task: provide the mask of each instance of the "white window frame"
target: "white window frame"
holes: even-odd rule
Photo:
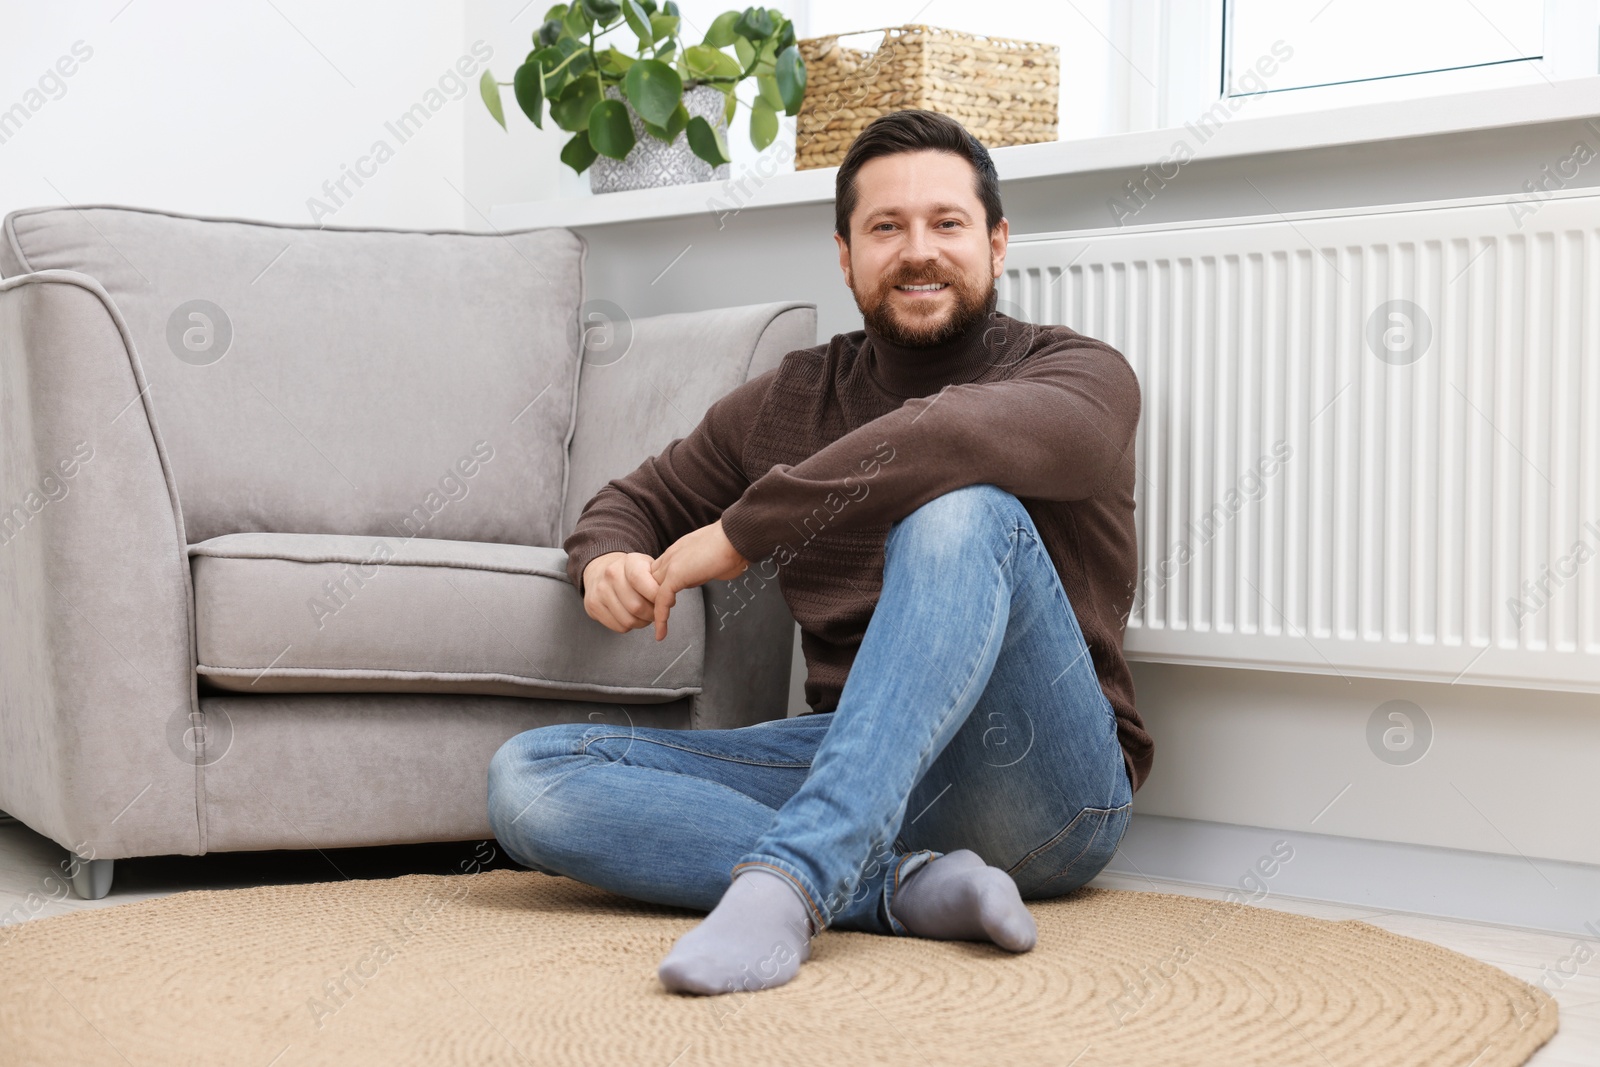
[[[1256,116],[1311,113],[1356,105],[1573,79],[1600,75],[1600,0],[1545,0],[1545,39],[1541,58],[1490,65],[1432,71],[1245,94],[1227,94],[1225,77],[1229,63],[1228,0],[1114,0],[1111,45],[1123,57],[1112,85],[1113,128],[1122,131],[1177,127],[1207,112],[1218,100],[1238,101],[1237,114]]]

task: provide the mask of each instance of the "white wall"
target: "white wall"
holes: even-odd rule
[[[375,0],[345,0],[337,5],[296,0],[207,3],[193,0],[101,0],[68,4],[0,0],[0,213],[33,205],[110,202],[286,221],[311,221],[310,198],[320,198],[333,212],[319,220],[334,224],[459,227],[473,214],[464,202],[463,132],[470,107],[482,112],[475,88],[477,65],[465,36],[464,0],[405,5],[404,9]],[[426,120],[404,142],[384,126],[418,103],[426,108]],[[364,158],[370,175],[359,188],[349,177],[337,201],[322,189]],[[55,68],[76,49],[82,60],[62,79]],[[381,140],[394,152],[380,164],[371,152]],[[473,74],[459,80],[453,66],[464,56]]]
[[[571,171],[559,162],[558,153],[570,136],[547,118],[543,129],[536,128],[517,107],[508,86],[502,93],[507,122],[505,131],[493,120],[475,93],[468,103],[464,124],[464,161],[467,197],[486,216],[494,204],[547,199],[559,195],[562,179],[559,171]],[[538,29],[549,0],[465,0],[465,34],[469,40],[484,40],[495,52],[489,66],[498,82],[508,82],[532,47],[532,34]],[[487,228],[487,223],[474,212],[471,228]],[[586,178],[581,192],[587,194]]]

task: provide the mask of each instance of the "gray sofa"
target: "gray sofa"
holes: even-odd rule
[[[69,849],[80,894],[104,895],[116,857],[488,838],[486,765],[504,740],[536,725],[585,720],[690,729],[736,727],[785,715],[794,624],[775,584],[752,594],[719,581],[679,600],[666,642],[646,628],[619,636],[586,617],[559,548],[594,492],[687,432],[716,398],[815,339],[815,308],[794,302],[637,319],[583,294],[584,243],[567,229],[481,234],[297,227],[111,207],[18,210],[5,218],[0,254],[0,808]]]

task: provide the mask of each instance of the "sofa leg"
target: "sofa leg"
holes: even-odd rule
[[[102,899],[108,894],[112,884],[114,859],[84,859],[68,854],[75,864],[71,879],[75,893],[82,899],[91,900]]]

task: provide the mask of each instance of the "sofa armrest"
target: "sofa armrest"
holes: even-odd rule
[[[101,285],[83,274],[51,270],[0,280],[0,586],[10,602],[0,619],[0,808],[80,855],[99,858],[203,851],[197,801],[199,768],[185,737],[197,709],[191,592],[184,531],[174,482],[153,417],[153,399],[123,318]]]
[[[569,535],[584,505],[609,479],[626,474],[696,425],[713,402],[740,384],[777,366],[786,353],[815,345],[816,317],[814,304],[778,303],[658,316],[627,323],[627,343],[592,357],[587,355],[580,374],[577,419],[572,443],[561,536]],[[707,632],[702,692],[691,702],[691,728],[732,728],[787,716],[795,623],[775,579],[762,580],[752,569],[732,582],[714,580],[703,586]]]
[[[774,576],[762,576],[759,562],[734,581],[709,581],[704,587],[707,637],[702,693],[691,702],[691,727],[699,729],[735,728],[787,716],[796,624]],[[814,305],[786,308],[769,322],[753,352],[746,380],[777,366],[786,353],[816,344],[816,315]]]

